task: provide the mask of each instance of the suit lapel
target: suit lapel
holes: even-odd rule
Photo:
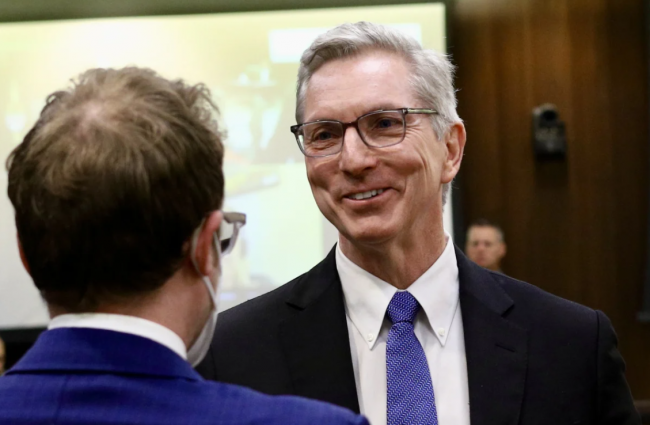
[[[507,320],[505,316],[514,303],[490,273],[472,263],[457,248],[456,253],[459,268],[460,298],[464,329],[470,401],[470,416],[472,425],[503,424],[517,424],[523,399],[527,365],[527,331]],[[280,324],[280,337],[296,394],[337,404],[358,413],[359,407],[352,364],[342,288],[336,267],[334,249],[326,259],[305,275],[296,285],[286,301],[297,313]]]
[[[296,284],[286,302],[296,310],[296,314],[280,324],[280,340],[284,350],[296,394],[333,403],[359,413],[359,407],[352,363],[342,287],[338,276],[333,249],[323,261],[299,280]]]
[[[518,424],[523,399],[527,366],[527,331],[509,321],[505,317],[514,304],[512,300],[501,287],[492,274],[472,263],[457,248],[456,253],[458,262],[460,287],[460,303],[462,312],[468,375],[471,425],[498,424]]]

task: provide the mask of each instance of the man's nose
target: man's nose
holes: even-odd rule
[[[370,170],[376,167],[378,160],[373,148],[366,145],[362,139],[357,129],[351,126],[347,128],[344,136],[344,140],[340,156],[339,165],[340,170],[346,173],[354,176],[361,175]]]

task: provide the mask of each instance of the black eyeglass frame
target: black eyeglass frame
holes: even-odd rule
[[[230,253],[234,247],[238,237],[240,229],[246,224],[246,214],[238,212],[223,212],[223,220],[227,223],[233,226],[233,233],[229,238],[221,239],[219,233],[219,231],[215,232],[214,239],[214,244],[218,247],[222,257]]]
[[[374,148],[382,148],[396,145],[400,143],[404,140],[406,133],[406,114],[413,114],[441,115],[438,111],[428,108],[397,108],[399,109],[378,110],[372,111],[360,116],[356,120],[349,122],[344,122],[336,120],[317,120],[290,126],[290,131],[294,134],[297,143],[302,153],[306,156],[316,158],[331,156],[340,153],[343,147],[345,135],[347,128],[351,126],[355,128],[361,139],[366,146]],[[401,112],[403,117],[402,126],[403,124],[402,134],[402,138],[394,143],[378,146],[370,144],[365,138],[363,134],[359,129],[358,122],[365,117],[384,112]],[[299,139],[299,131],[303,126],[317,123],[333,123],[340,124],[343,130],[341,143],[338,151],[322,155],[311,155],[306,153]]]

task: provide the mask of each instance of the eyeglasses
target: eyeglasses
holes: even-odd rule
[[[294,125],[290,127],[291,132],[295,135],[298,145],[303,154],[308,157],[324,157],[339,153],[342,149],[345,133],[348,127],[354,127],[365,144],[370,147],[382,148],[398,144],[404,140],[406,131],[406,114],[419,114],[440,115],[436,110],[421,108],[402,108],[393,110],[379,110],[370,112],[359,117],[354,121],[346,123],[334,120],[320,120]]]
[[[231,252],[236,242],[240,230],[246,223],[246,216],[244,213],[234,212],[223,212],[223,219],[215,239],[216,244],[216,237],[218,237],[220,251],[222,256],[224,256]]]

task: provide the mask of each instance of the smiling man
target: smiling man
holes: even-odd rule
[[[215,335],[216,346],[199,370],[207,377],[244,385],[273,394],[297,394],[324,400],[365,413],[373,425],[415,424],[635,424],[639,423],[624,376],[624,367],[610,322],[604,314],[553,296],[534,287],[476,266],[457,249],[443,228],[443,208],[450,183],[459,171],[465,145],[465,128],[457,114],[452,65],[445,56],[422,48],[417,42],[387,27],[362,22],[342,25],[318,37],[302,56],[298,79],[296,125],[290,127],[305,158],[308,179],[318,208],[339,231],[339,242],[320,264],[277,290],[221,314]]]

